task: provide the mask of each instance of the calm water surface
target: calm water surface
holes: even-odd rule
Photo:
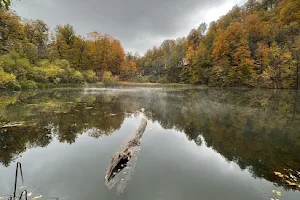
[[[300,184],[296,170],[300,171],[300,95],[296,91],[252,90],[183,89],[136,88],[114,89],[84,89],[35,91],[16,93],[0,93],[0,195],[12,194],[16,162],[22,163],[26,188],[30,191],[38,187],[33,193],[37,195],[42,194],[44,199],[51,197],[68,197],[72,200],[94,199],[167,200],[195,199],[210,200],[224,199],[229,200],[267,200],[276,195],[271,190],[281,191],[280,200],[300,200],[300,194],[296,186],[290,186],[285,180],[274,175],[274,171],[285,173],[285,170],[293,172],[297,179],[296,183]],[[121,149],[122,144],[138,127],[142,118],[148,119],[148,125],[143,137],[135,165],[130,169],[133,173],[122,194],[116,188],[109,190],[105,184],[104,179],[112,155]],[[144,113],[140,112],[141,107],[145,109]]]

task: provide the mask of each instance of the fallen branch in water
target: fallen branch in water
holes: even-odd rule
[[[138,153],[140,149],[141,139],[145,131],[147,124],[147,120],[143,118],[139,127],[137,130],[129,139],[125,144],[123,148],[123,151],[117,153],[113,155],[109,166],[105,177],[105,183],[108,188],[111,189],[118,183],[119,183],[117,189],[118,193],[122,193],[125,189],[127,184],[131,178],[137,160],[137,153]]]

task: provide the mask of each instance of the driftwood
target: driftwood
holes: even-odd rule
[[[128,141],[124,144],[123,151],[117,153],[113,155],[105,177],[105,182],[106,186],[110,189],[117,185],[117,192],[119,193],[123,193],[126,188],[127,184],[130,180],[133,174],[134,169],[137,161],[137,155],[140,149],[141,141],[141,139],[145,131],[147,124],[147,120],[143,118],[139,127],[135,133],[130,137]]]

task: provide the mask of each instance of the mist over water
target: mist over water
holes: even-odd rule
[[[274,175],[274,171],[285,173],[283,169],[300,170],[300,94],[293,90],[245,90],[144,88],[88,88],[84,89],[31,91],[16,93],[0,93],[0,195],[12,193],[16,161],[22,162],[26,188],[30,191],[39,186],[34,195],[42,194],[44,198],[51,197],[68,197],[75,200],[90,199],[162,199],[166,200],[187,199],[223,199],[238,200],[269,199],[274,196],[272,190],[282,191],[280,199],[297,200],[300,196],[296,187],[289,186],[286,181]],[[149,121],[140,146],[140,151],[132,174],[123,193],[117,194],[116,188],[108,189],[104,180],[112,155],[121,149],[123,143],[138,127],[143,117]],[[140,112],[142,108],[146,109],[144,113]]]

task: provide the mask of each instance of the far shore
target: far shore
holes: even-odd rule
[[[212,87],[205,85],[197,85],[178,83],[152,83],[148,82],[144,83],[134,82],[119,81],[119,82],[106,83],[102,82],[90,83],[62,83],[58,84],[50,83],[37,83],[37,88],[35,88],[27,89],[29,88],[17,90],[18,91],[36,90],[43,89],[60,89],[58,88],[65,89],[87,88],[95,88],[116,87],[146,87],[153,88],[157,87],[164,88],[181,88],[204,89],[209,88],[230,89],[261,89],[282,90],[280,89],[289,90],[298,90],[295,88],[273,88],[251,87],[241,87],[243,86],[235,87]],[[15,91],[9,88],[0,88],[0,91]]]

